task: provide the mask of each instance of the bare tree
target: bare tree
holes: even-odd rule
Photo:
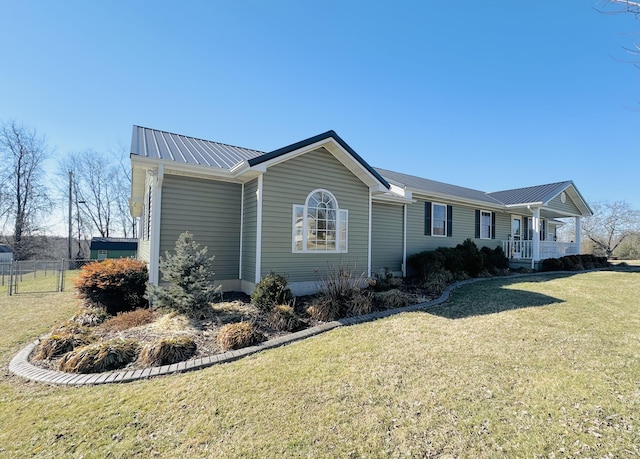
[[[593,216],[584,219],[582,223],[582,230],[588,239],[592,241],[594,245],[602,250],[609,259],[615,250],[627,237],[636,232],[640,231],[640,211],[631,209],[628,203],[623,201],[609,202],[600,202],[592,203]]]
[[[71,172],[73,177],[72,190],[72,198],[74,206],[72,220],[77,222],[77,229],[78,233],[84,232],[85,236],[87,232],[105,237],[111,237],[117,234],[128,238],[130,231],[130,226],[124,222],[129,222],[126,196],[129,188],[129,180],[118,163],[111,156],[90,150],[78,153],[70,154],[59,163],[59,175],[64,176]]]
[[[43,163],[49,154],[44,137],[38,136],[35,130],[26,127],[13,121],[0,124],[0,183],[2,183],[1,197],[4,202],[0,216],[3,220],[6,230],[12,235],[8,242],[12,246],[15,260],[21,260],[28,259],[32,253],[28,242],[30,237],[41,231],[42,218],[45,210],[50,208],[50,202],[44,182]]]
[[[607,12],[614,14],[621,13],[630,13],[636,16],[636,17],[640,17],[640,1],[622,0],[606,0],[603,2],[606,6],[613,5],[615,9]]]

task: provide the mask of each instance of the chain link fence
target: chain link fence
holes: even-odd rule
[[[63,259],[58,261],[40,260],[17,261],[0,263],[0,292],[4,291],[10,296],[19,294],[30,293],[61,292],[71,287],[67,281],[67,275],[69,271],[77,270],[92,260],[84,259]]]

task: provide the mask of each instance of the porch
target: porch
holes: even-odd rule
[[[522,262],[529,261],[537,261],[550,258],[558,258],[569,255],[575,255],[579,254],[579,243],[573,242],[538,241],[538,255],[534,256],[534,240],[508,240],[501,243],[506,256],[512,261]]]

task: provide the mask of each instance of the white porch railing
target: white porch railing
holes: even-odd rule
[[[558,258],[563,256],[579,254],[578,243],[572,243],[549,241],[540,241],[539,250],[539,259]],[[508,258],[519,259],[533,259],[533,241],[527,240],[525,241],[502,241],[503,250]]]

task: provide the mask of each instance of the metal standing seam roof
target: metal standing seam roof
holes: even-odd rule
[[[172,161],[185,164],[206,166],[223,169],[229,169],[244,160],[248,160],[265,154],[264,152],[186,136],[133,125],[131,154],[154,159]]]
[[[402,186],[406,186],[429,194],[444,195],[467,200],[472,200],[494,205],[502,205],[503,203],[481,191],[440,182],[406,174],[396,172],[378,168],[376,169],[381,175],[392,183]]]
[[[488,193],[488,195],[502,202],[507,206],[532,203],[547,203],[561,192],[573,184],[571,180],[561,182],[502,191]]]
[[[546,203],[574,182],[569,181],[494,192],[485,192],[379,168],[373,168],[354,151],[333,131],[329,131],[268,153],[259,151],[152,129],[133,125],[131,154],[158,160],[174,161],[178,163],[230,170],[234,166],[243,161],[247,161],[252,166],[327,138],[332,137],[358,162],[386,186],[391,183],[427,193],[496,205],[506,206],[533,203]]]

